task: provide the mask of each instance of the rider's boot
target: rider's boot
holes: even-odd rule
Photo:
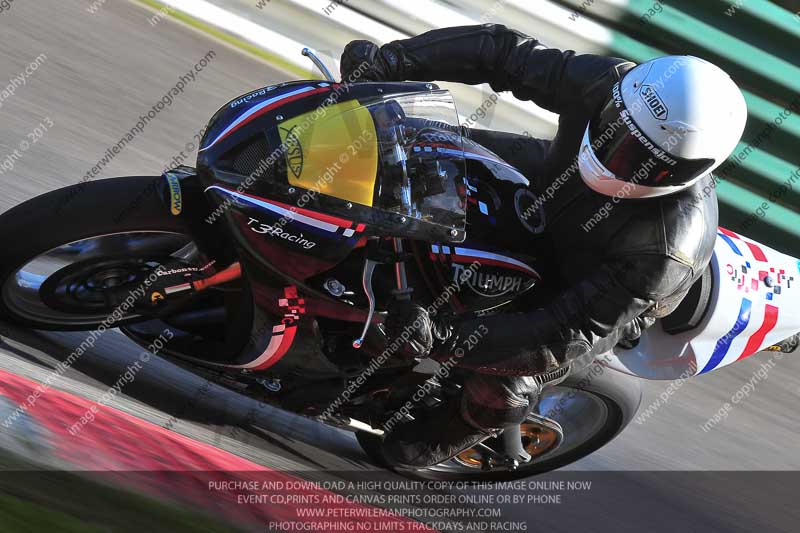
[[[415,419],[401,424],[390,431],[384,441],[383,450],[384,456],[389,464],[396,467],[421,468],[434,465],[446,461],[462,451],[476,445],[490,436],[490,432],[471,425],[461,416],[461,401],[445,401],[434,407],[415,414]]]
[[[384,451],[386,460],[395,466],[422,468],[440,463],[473,446],[508,427],[517,426],[526,420],[538,400],[539,388],[534,378],[473,374],[465,379],[461,396],[444,401],[435,407],[415,414],[416,418],[393,429],[384,440]]]
[[[768,351],[779,351],[785,353],[792,353],[797,350],[800,345],[800,332],[786,339],[765,349]]]

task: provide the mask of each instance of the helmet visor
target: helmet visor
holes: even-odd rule
[[[668,187],[684,185],[705,173],[714,163],[714,159],[686,159],[670,154],[642,132],[634,122],[621,97],[618,81],[614,88],[613,95],[596,118],[592,120],[589,126],[589,139],[596,158],[617,179],[637,185],[652,187]],[[680,134],[674,133],[672,142],[680,142]]]

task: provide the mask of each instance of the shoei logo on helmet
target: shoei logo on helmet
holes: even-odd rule
[[[623,122],[628,128],[632,135],[640,141],[645,147],[648,150],[659,159],[672,166],[677,165],[677,161],[669,156],[666,152],[658,147],[642,132],[639,129],[631,117],[630,111],[625,108],[620,89],[620,82],[617,82],[612,89],[612,96],[616,108],[620,109],[619,115]]]
[[[641,90],[641,94],[651,113],[656,119],[662,120],[666,120],[668,113],[668,109],[660,97],[651,85],[644,85]]]

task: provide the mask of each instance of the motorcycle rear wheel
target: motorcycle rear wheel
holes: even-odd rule
[[[421,480],[484,482],[497,482],[523,478],[547,472],[575,462],[595,452],[610,442],[629,424],[641,403],[641,391],[639,383],[636,379],[593,364],[554,387],[545,390],[535,410],[536,414],[554,420],[563,432],[563,440],[555,447],[548,446],[538,447],[537,443],[523,442],[528,451],[543,450],[529,462],[521,464],[515,469],[500,467],[484,471],[479,463],[471,462],[474,452],[466,451],[443,463],[422,469],[393,469],[406,477]],[[381,452],[382,439],[367,432],[359,432],[357,436],[358,442],[372,461],[381,466],[391,468],[385,461]],[[523,424],[522,436],[527,433]]]

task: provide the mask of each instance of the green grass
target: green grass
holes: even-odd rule
[[[235,533],[243,530],[203,513],[202,509],[190,510],[168,500],[160,500],[115,487],[108,483],[95,481],[87,477],[98,473],[82,474],[61,471],[43,470],[26,461],[12,456],[3,450],[0,457],[0,533],[76,532],[151,533],[167,532],[171,533],[196,532],[219,533]],[[172,473],[176,477],[187,474]],[[116,473],[123,478],[125,473]]]
[[[40,505],[0,493],[0,532],[7,533],[30,532],[53,532],[76,533],[83,532],[88,533],[103,532],[108,530],[94,526],[61,512],[44,508]]]

